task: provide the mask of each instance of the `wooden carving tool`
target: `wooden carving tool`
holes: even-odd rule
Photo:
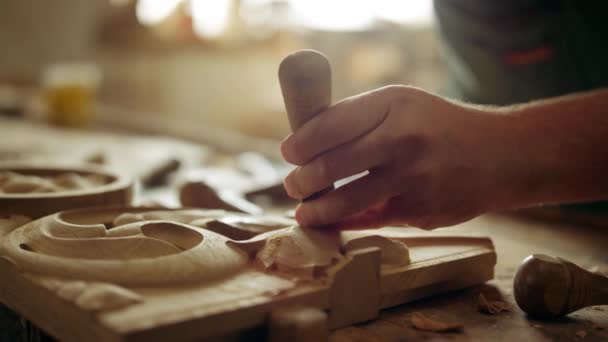
[[[561,258],[538,254],[527,256],[517,270],[514,280],[514,295],[517,303],[523,311],[532,317],[545,319],[552,318],[557,318],[588,306],[608,304],[608,278],[585,270],[570,261]]]
[[[180,187],[179,194],[180,203],[186,207],[192,207],[210,209],[219,209],[239,212],[257,215],[262,213],[263,209],[244,198],[244,195],[236,191],[217,189],[201,180],[199,181],[190,181],[185,183]]]
[[[312,50],[301,50],[291,54],[284,58],[279,67],[278,74],[285,105],[291,127],[294,131],[325,109],[330,105],[331,99],[331,68],[327,59],[322,53]],[[333,185],[308,197],[304,201],[317,198],[333,189]]]

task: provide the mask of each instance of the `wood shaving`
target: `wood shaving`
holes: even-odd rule
[[[416,329],[424,331],[441,332],[462,332],[464,328],[463,324],[458,323],[441,321],[434,319],[428,317],[421,313],[413,313],[410,319],[413,326]]]
[[[490,301],[492,300],[487,300],[485,296],[480,292],[478,299],[478,310],[484,313],[493,315],[502,312],[509,312],[511,309],[511,304],[503,301],[496,300]]]
[[[577,332],[576,331],[576,336],[580,338],[585,338],[587,336],[587,332],[585,330],[581,330]]]

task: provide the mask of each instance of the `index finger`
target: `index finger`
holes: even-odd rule
[[[379,126],[387,117],[394,92],[390,91],[386,87],[344,99],[314,117],[285,139],[281,146],[282,155],[288,162],[298,165],[305,164],[319,154],[364,135]]]

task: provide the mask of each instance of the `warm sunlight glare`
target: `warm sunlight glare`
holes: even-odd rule
[[[198,36],[206,38],[217,38],[225,31],[229,23],[232,7],[241,4],[241,15],[246,22],[267,21],[279,25],[291,24],[291,25],[313,29],[335,31],[352,31],[365,30],[378,21],[386,21],[408,25],[429,25],[432,20],[432,0],[418,0],[414,1],[398,0],[383,0],[363,1],[341,0],[243,0],[239,1],[233,0],[139,0],[137,4],[137,18],[143,25],[155,25],[170,15],[181,2],[186,2],[193,20],[193,30]],[[289,5],[288,17],[284,18],[279,16],[269,17],[278,2]]]
[[[182,0],[138,0],[136,7],[136,15],[139,22],[145,25],[153,25],[157,24],[161,22],[173,12],[178,5]]]
[[[225,30],[227,25],[232,4],[232,0],[191,0],[190,3],[191,14],[193,19],[193,27],[194,31],[198,36],[206,38],[214,38],[220,36]]]
[[[296,23],[308,28],[327,30],[362,30],[366,29],[377,20],[385,20],[401,24],[416,25],[429,25],[432,19],[432,0],[424,0],[409,1],[401,0],[380,0],[368,1],[334,0],[330,1],[320,0],[287,0],[292,8]]]

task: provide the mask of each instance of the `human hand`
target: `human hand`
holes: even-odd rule
[[[346,177],[368,170],[368,174],[313,200],[301,203],[296,210],[296,219],[302,225],[312,226],[327,225],[345,229],[381,227],[387,225],[409,225],[427,229],[460,223],[491,209],[499,208],[511,200],[509,188],[511,175],[508,171],[516,148],[503,123],[505,116],[487,108],[475,107],[450,101],[416,88],[404,86],[389,86],[342,100],[316,116],[285,139],[281,146],[282,154],[287,161],[299,166],[286,177],[284,184],[289,195],[297,199],[304,199]]]

